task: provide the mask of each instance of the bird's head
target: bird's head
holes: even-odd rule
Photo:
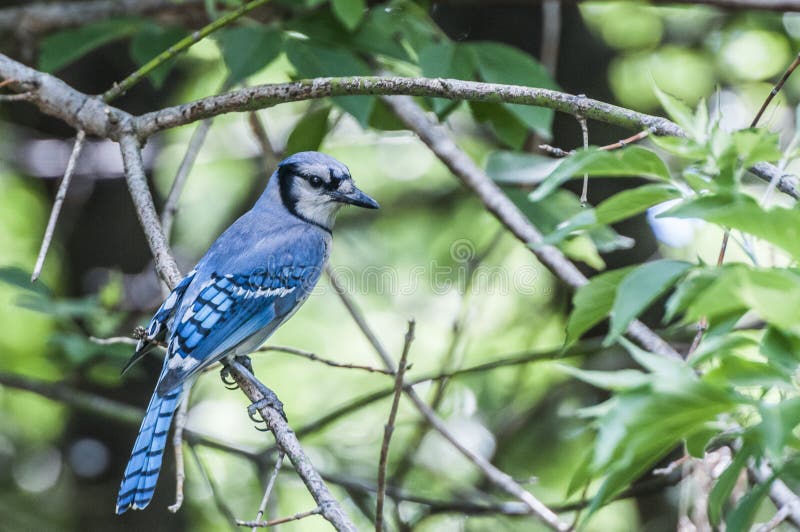
[[[309,151],[297,153],[283,160],[278,166],[277,177],[281,199],[285,207],[296,216],[329,230],[332,228],[336,215],[341,207],[346,204],[372,209],[380,208],[378,203],[356,187],[347,167],[335,159],[322,153]]]

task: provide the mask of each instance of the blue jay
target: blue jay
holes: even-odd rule
[[[319,279],[329,254],[332,229],[337,212],[346,204],[377,210],[378,203],[356,187],[346,166],[329,156],[316,152],[300,152],[283,160],[253,208],[238,219],[215,241],[193,270],[177,285],[152,318],[126,368],[146,354],[158,342],[166,342],[166,355],[155,391],[150,401],[121,484],[116,505],[117,515],[129,509],[144,509],[153,497],[171,421],[186,383],[211,364],[232,357],[244,357],[255,350],[302,305]]]

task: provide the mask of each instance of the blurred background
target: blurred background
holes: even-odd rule
[[[54,196],[71,150],[74,131],[24,103],[0,101],[0,325],[0,530],[218,530],[231,527],[227,511],[240,520],[255,517],[272,455],[253,460],[273,441],[248,420],[244,395],[224,388],[215,372],[201,377],[192,393],[188,425],[186,503],[176,515],[166,510],[174,500],[174,461],[169,450],[153,502],[146,511],[114,516],[115,495],[140,421],[136,410],[145,407],[161,364],[155,355],[119,376],[132,346],[99,344],[89,339],[125,336],[148,319],[163,297],[152,260],[129,197],[116,144],[89,139],[80,159],[40,281],[28,283]],[[339,218],[331,262],[384,345],[399,359],[407,317],[417,318],[417,338],[410,353],[411,379],[538,351],[559,350],[571,296],[521,245],[500,226],[415,137],[375,115],[359,121],[345,103],[300,102],[258,111],[272,148],[265,155],[247,114],[225,115],[215,119],[179,203],[171,241],[182,270],[187,272],[222,230],[253,204],[280,155],[315,143],[348,166],[357,183],[383,205],[378,212],[345,211]],[[631,2],[442,1],[368,3],[369,17],[384,13],[398,29],[418,23],[456,43],[499,43],[536,58],[561,90],[661,115],[653,84],[694,106],[705,97],[725,127],[744,127],[798,48],[800,13],[725,11],[709,6],[673,6]],[[601,392],[572,380],[547,361],[515,365],[418,385],[457,436],[522,482],[547,504],[566,504],[565,490],[591,442],[591,431],[576,410],[601,401]],[[86,54],[62,36],[75,28],[0,28],[0,52],[51,71],[82,92],[101,93],[178,37],[203,25],[228,6],[189,1],[152,13],[114,20],[136,21],[135,30],[93,43]],[[371,508],[382,432],[391,399],[385,396],[300,436],[304,445],[360,527],[371,526],[358,505]],[[290,422],[296,430],[393,383],[388,375],[333,368],[285,353],[267,352],[253,356],[256,374],[282,398]],[[403,492],[442,501],[486,498],[492,493],[478,471],[438,436],[419,426],[417,412],[402,402],[388,469]],[[496,113],[507,108],[461,104],[442,111],[462,147],[500,181],[515,179],[509,153],[536,155],[540,141],[569,150],[581,144],[581,127],[568,115],[546,118],[539,129]],[[595,239],[577,238],[563,244],[586,272],[642,262],[656,254],[691,259],[712,251],[719,232],[693,224],[663,228],[659,243],[644,215],[615,226],[616,233]],[[314,296],[268,343],[304,349],[341,362],[378,366],[380,361],[324,278]],[[114,104],[138,114],[220,92],[233,67],[222,35],[197,44],[158,82],[142,82]],[[586,530],[674,530],[678,493],[667,480],[597,512]],[[327,1],[276,1],[242,21],[240,28],[266,27],[317,38],[313,23],[334,35],[358,35]],[[453,514],[408,501],[388,506],[414,530],[533,530],[539,526],[527,517]],[[162,206],[196,124],[162,133],[148,142],[144,157],[158,208]],[[267,514],[273,518],[309,509],[314,503],[289,466],[284,468]],[[243,76],[250,85],[309,77],[283,50],[262,67]],[[795,76],[763,121],[771,128],[794,132],[794,106],[800,96],[800,77]],[[590,122],[590,143],[601,146],[636,133]],[[590,199],[593,204],[632,184],[613,179],[593,180]],[[591,368],[617,368],[627,360],[612,349],[584,363]],[[431,70],[386,56],[386,64],[405,76]],[[283,525],[286,530],[328,530],[320,517]],[[555,208],[577,208],[577,197],[567,190]],[[54,49],[75,46],[75,58],[53,57]],[[513,182],[506,191],[521,199],[527,183]],[[546,206],[528,206],[546,227]],[[382,37],[366,35],[361,40],[379,51]],[[129,407],[103,409],[102,397]],[[3,1],[2,12],[31,2]],[[215,441],[240,450],[239,455],[213,447]],[[510,71],[496,81],[519,82]],[[423,56],[410,39],[408,55]],[[365,62],[378,54],[361,48]],[[644,320],[659,326],[658,312]]]

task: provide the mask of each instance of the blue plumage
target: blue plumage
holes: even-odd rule
[[[205,368],[225,357],[245,355],[257,348],[302,305],[319,279],[328,256],[333,222],[343,203],[377,209],[377,203],[355,187],[346,167],[331,157],[315,152],[301,152],[282,161],[266,189],[253,208],[241,217],[218,238],[198,264],[175,288],[153,317],[129,365],[145,355],[151,342],[161,339],[167,340],[167,352],[155,392],[149,404],[120,488],[116,511],[123,514],[128,508],[143,509],[150,501],[154,492],[173,414],[180,401],[184,384]]]

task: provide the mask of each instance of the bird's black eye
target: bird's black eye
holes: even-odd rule
[[[323,181],[320,177],[316,176],[311,176],[307,179],[313,188],[318,188],[322,186],[323,182]]]

